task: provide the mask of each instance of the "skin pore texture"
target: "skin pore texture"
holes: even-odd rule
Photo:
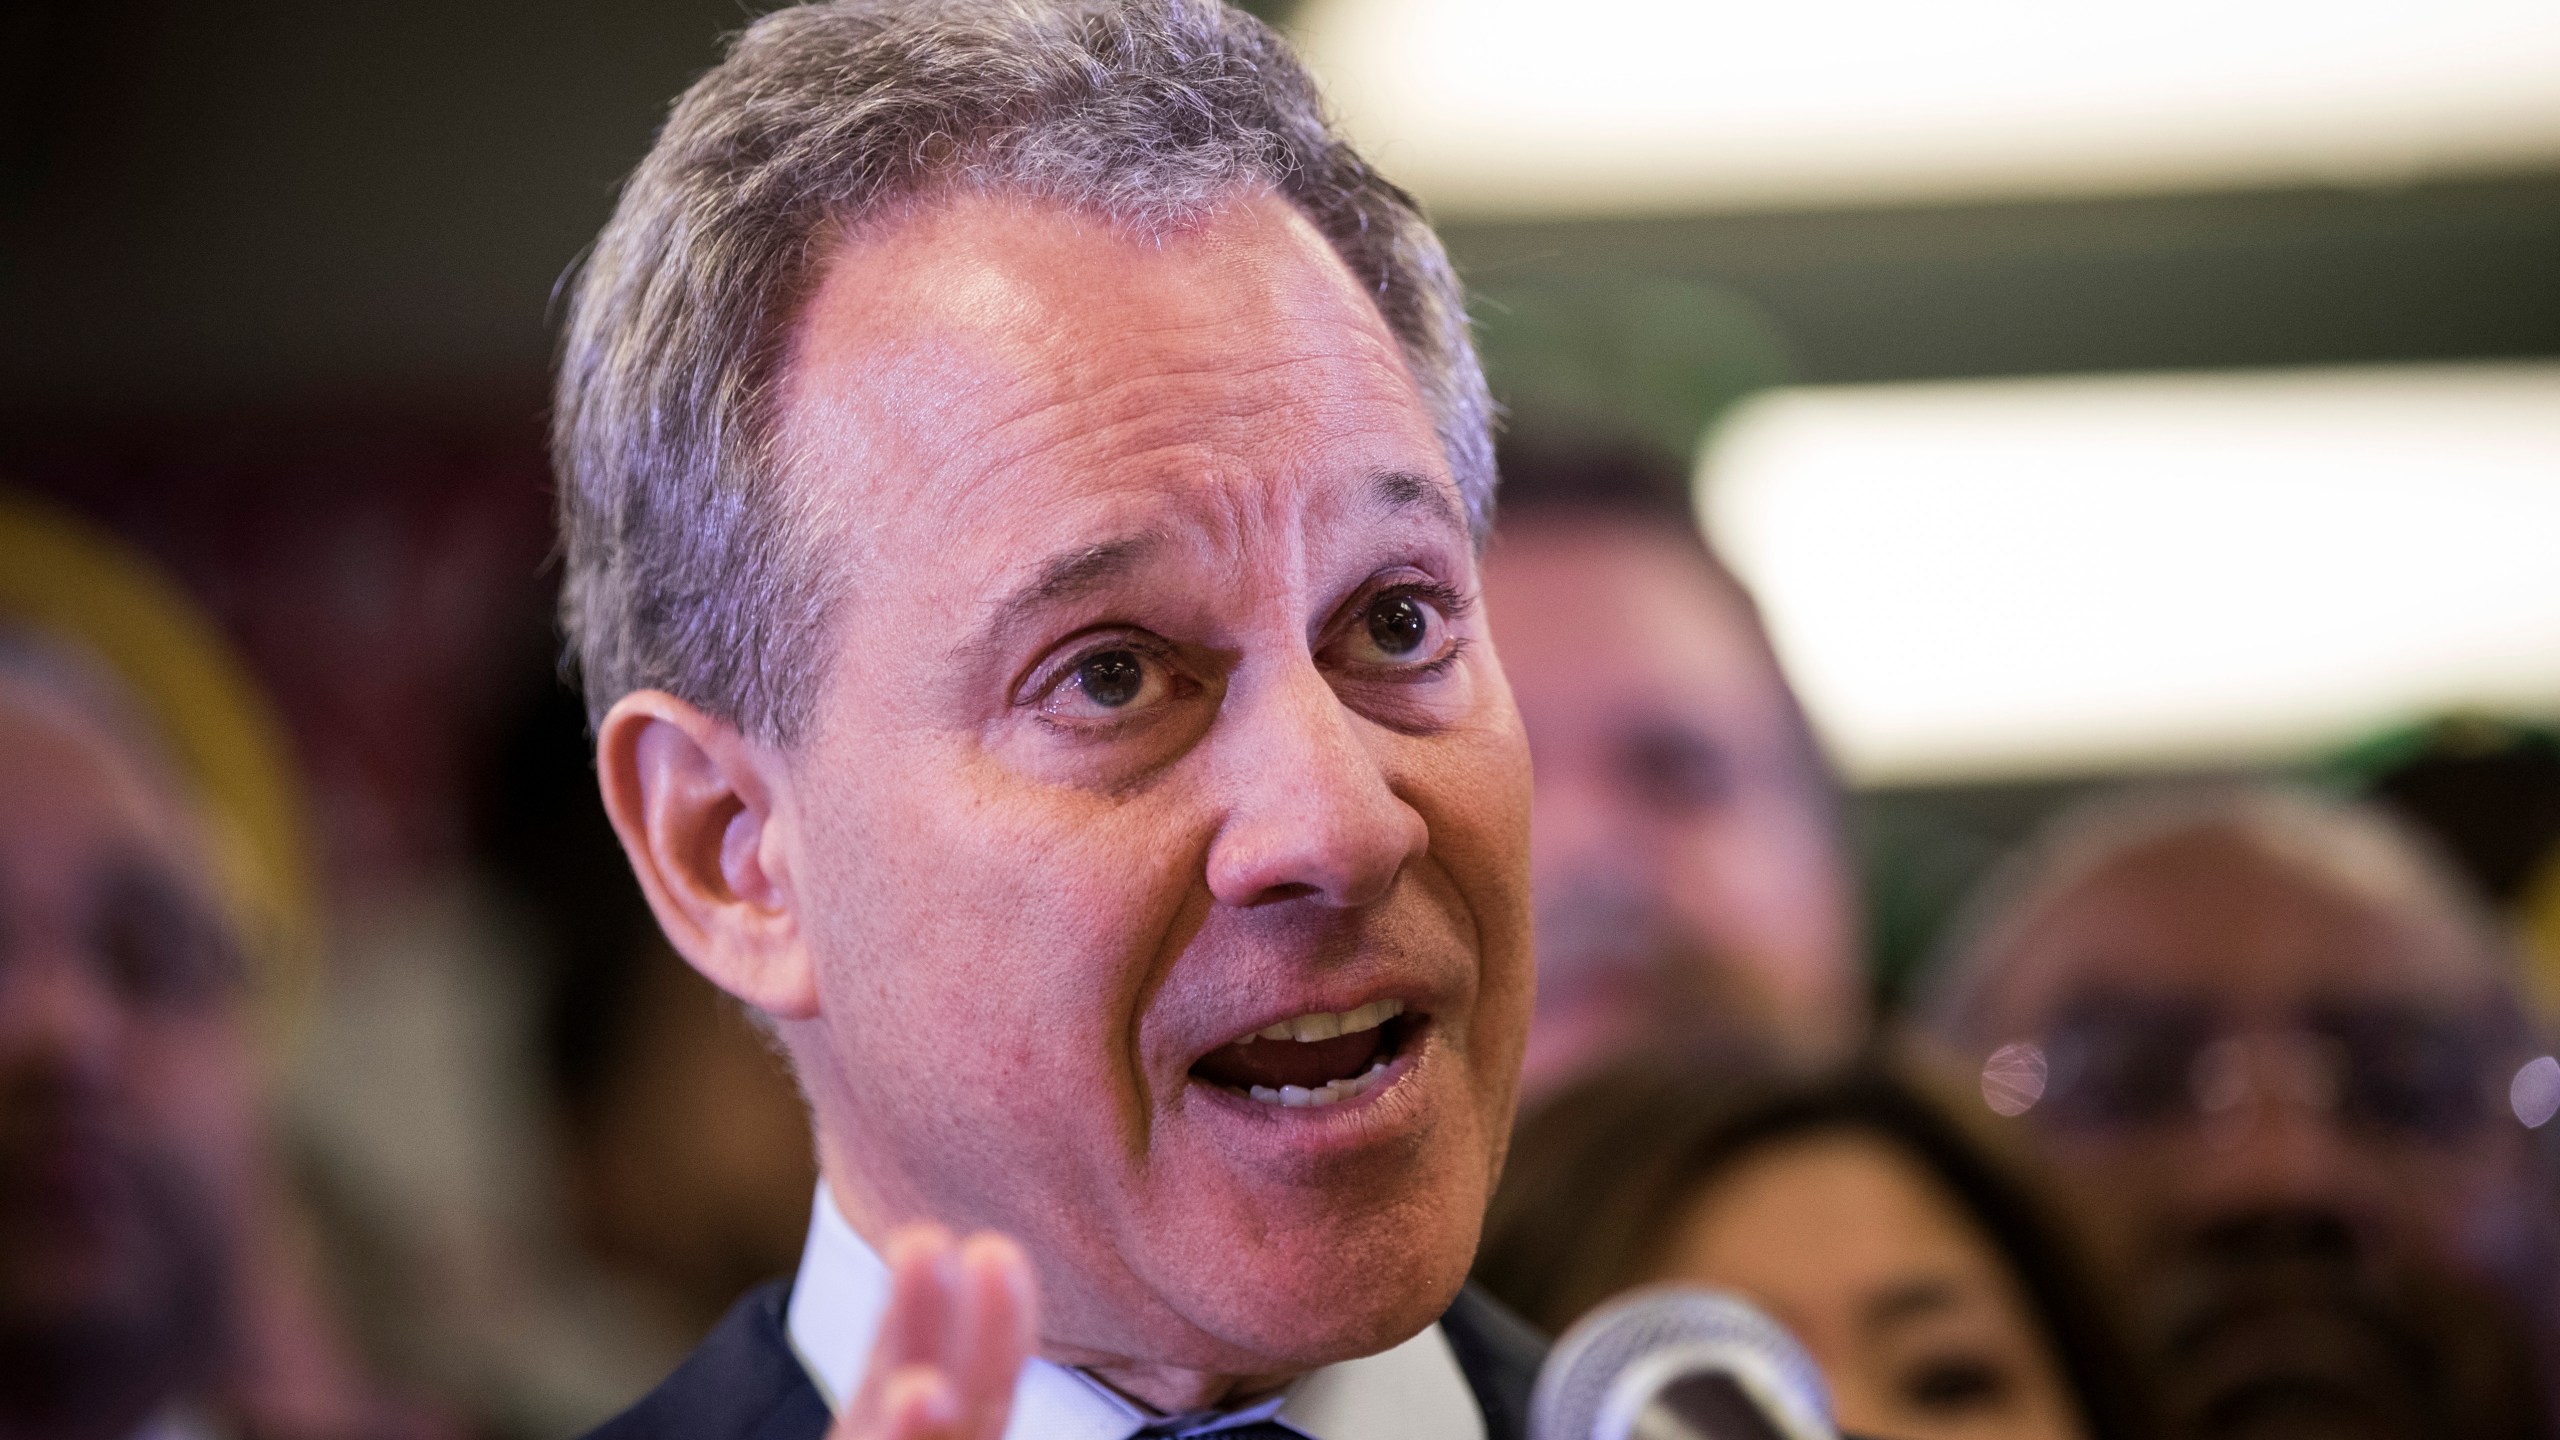
[[[891,1258],[898,1298],[847,1433],[995,1433],[1016,1324],[1035,1308],[1010,1244],[987,1237],[959,1249],[934,1225],[1011,1236],[1037,1280],[1036,1348],[1168,1413],[1238,1401],[1320,1366],[1393,1346],[1431,1323],[1462,1283],[1507,1134],[1531,1000],[1527,749],[1490,641],[1464,514],[1425,408],[1378,313],[1314,229],[1279,199],[1245,193],[1191,228],[1149,240],[1048,202],[962,193],[840,242],[799,324],[781,399],[781,445],[835,591],[823,695],[809,733],[768,746],[658,691],[625,697],[599,735],[606,802],[671,940],[712,980],[773,1016],[813,1106],[822,1171],[852,1227]],[[1244,1043],[1275,1022],[1397,1009],[1359,1037]],[[1367,1075],[1358,1093],[1325,1106],[1254,1099],[1245,1082],[1290,1081],[1304,1094],[1326,1069]]]
[[[1506,522],[1486,562],[1486,592],[1501,617],[1504,660],[1536,760],[1533,856],[1541,984],[1523,1085],[1540,1093],[1637,1043],[1660,1041],[1774,1049],[1779,1059],[1815,1063],[1839,1057],[1865,1020],[1850,883],[1824,787],[1781,675],[1743,596],[1682,539],[1628,519],[1530,511]]]
[[[2021,1291],[1992,1246],[1927,1170],[1887,1139],[1846,1129],[1766,1144],[1737,1160],[1700,1191],[1673,1239],[1659,1278],[1734,1289],[1766,1307],[1808,1346],[1831,1386],[1839,1423],[1847,1431],[1924,1440],[2070,1440],[2083,1434],[2055,1358],[2032,1321]]]

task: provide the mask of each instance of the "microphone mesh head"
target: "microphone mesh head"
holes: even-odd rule
[[[1622,1440],[1621,1436],[1598,1436],[1604,1416],[1623,1426],[1634,1418],[1617,1391],[1631,1373],[1677,1356],[1679,1373],[1730,1368],[1774,1381],[1788,1407],[1828,1429],[1832,1414],[1827,1388],[1813,1360],[1793,1336],[1757,1308],[1732,1294],[1695,1287],[1667,1285],[1634,1290],[1588,1314],[1566,1332],[1541,1370],[1532,1398],[1531,1440]]]

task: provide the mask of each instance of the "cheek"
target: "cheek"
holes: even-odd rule
[[[947,1063],[903,1066],[859,1060],[866,1051],[965,1057],[969,1072],[989,1084],[947,1088],[944,1107],[978,1100],[1001,1112],[1090,1100],[1122,1089],[1111,1076],[1130,1071],[1134,1017],[1152,985],[1167,941],[1195,887],[1198,847],[1180,806],[1150,797],[1118,802],[1025,781],[989,761],[944,757],[903,760],[894,769],[907,776],[948,776],[948,782],[902,781],[864,808],[846,804],[821,836],[810,905],[833,1031],[846,1037],[859,1074],[906,1075],[943,1090]]]
[[[2535,1181],[2536,1165],[2519,1132],[2504,1132],[2445,1157],[2426,1157],[2413,1166],[2408,1183],[2395,1188],[2415,1206],[2421,1207],[2433,1237],[2445,1252],[2487,1273],[2519,1273],[2553,1222],[2546,1188]]]
[[[240,1204],[254,1158],[262,1153],[253,1072],[246,1045],[234,1018],[225,1016],[135,1022],[135,1094],[157,1132],[153,1140],[181,1159],[199,1183],[210,1185],[228,1207]]]
[[[1429,824],[1432,857],[1454,885],[1473,922],[1479,949],[1478,1009],[1471,1039],[1487,1061],[1515,1065],[1525,1037],[1533,990],[1529,851],[1531,792],[1528,752],[1515,724],[1433,742],[1434,750],[1411,768],[1407,795]]]
[[[1676,842],[1683,883],[1671,888],[1670,902],[1695,915],[1728,942],[1786,957],[1836,947],[1847,906],[1840,871],[1834,863],[1828,839],[1811,819],[1789,805],[1744,804],[1698,819]]]
[[[2124,1281],[2132,1280],[2147,1254],[2175,1243],[2175,1214],[2181,1207],[2166,1177],[2177,1173],[2182,1160],[2162,1148],[2055,1140],[2049,1136],[2044,1139],[2054,1183],[2064,1203],[2056,1207],[2096,1262]]]

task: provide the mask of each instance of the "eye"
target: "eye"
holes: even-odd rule
[[[2013,1388],[2011,1376],[2000,1364],[1986,1357],[1953,1355],[1927,1359],[1904,1376],[1900,1386],[1907,1403],[1920,1410],[1940,1413],[1996,1409],[2008,1404]]]
[[[1732,803],[1739,788],[1734,760],[1713,738],[1684,726],[1648,723],[1634,728],[1621,742],[1617,768],[1629,793],[1659,811],[1675,814],[1705,810]]]
[[[1072,686],[1094,705],[1110,709],[1120,709],[1132,703],[1141,695],[1146,677],[1143,663],[1132,651],[1112,650],[1086,659],[1068,676]]]
[[[1408,593],[1385,597],[1368,611],[1366,622],[1369,637],[1381,653],[1404,658],[1420,650],[1429,636],[1433,616],[1418,598]]]
[[[1116,719],[1140,712],[1163,700],[1173,690],[1173,677],[1162,657],[1134,644],[1124,642],[1091,648],[1069,662],[1036,697],[1037,710],[1046,718],[1067,722]]]
[[[1356,668],[1409,670],[1431,666],[1452,656],[1457,649],[1450,619],[1463,608],[1458,598],[1436,586],[1404,585],[1382,591],[1371,598],[1355,616],[1341,645],[1339,659]]]
[[[115,867],[102,879],[89,929],[90,948],[105,977],[128,999],[140,1005],[169,1009],[188,1009],[215,999],[238,975],[239,962],[217,922],[191,902],[179,884],[146,866],[135,864]]]

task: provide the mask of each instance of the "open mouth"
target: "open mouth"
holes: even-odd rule
[[[1234,1091],[1265,1104],[1296,1108],[1328,1106],[1348,1101],[1380,1085],[1423,1017],[1407,1017],[1401,1000],[1378,1000],[1346,1012],[1305,1014],[1275,1023],[1209,1053],[1193,1065],[1190,1073],[1199,1080]]]

